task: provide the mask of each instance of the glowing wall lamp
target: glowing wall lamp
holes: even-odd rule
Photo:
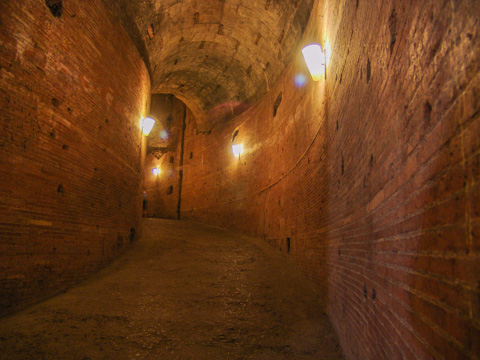
[[[320,44],[311,44],[304,47],[302,51],[304,57],[308,68],[314,81],[319,81],[324,73],[326,78],[325,59],[325,55]]]
[[[160,168],[158,167],[152,169],[152,173],[156,176],[158,176],[161,172]]]
[[[141,124],[142,133],[147,136],[151,131],[155,123],[155,120],[151,118],[147,117],[142,119]]]
[[[235,157],[240,157],[240,156],[243,152],[243,145],[239,144],[235,145],[232,145],[232,151]]]

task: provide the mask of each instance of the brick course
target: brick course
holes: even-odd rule
[[[199,132],[193,115],[187,111],[183,165],[178,144],[159,160],[149,155],[146,160],[146,187],[153,216],[175,217],[178,171],[183,170],[181,216],[259,236],[290,255],[316,284],[349,359],[478,359],[480,339],[479,239],[480,95],[479,2],[474,0],[446,1],[341,1],[316,2],[302,44],[328,41],[333,49],[326,80],[311,83],[300,52],[259,104],[208,132]],[[43,2],[25,1],[0,3],[0,91],[2,130],[0,137],[0,209],[0,263],[1,307],[6,312],[54,293],[101,267],[128,246],[131,228],[137,228],[140,212],[142,146],[137,124],[148,105],[148,74],[129,38],[97,0],[81,5],[69,2],[53,15]],[[172,179],[153,180],[150,170],[158,164],[172,169]],[[169,204],[160,204],[167,181],[173,181]],[[246,151],[238,158],[232,157],[231,144],[242,143]],[[295,86],[294,78],[301,73],[308,78],[305,86]],[[171,112],[181,113],[184,109],[176,100]]]
[[[480,352],[479,295],[479,192],[478,179],[480,154],[479,87],[480,49],[478,45],[480,8],[478,2],[465,0],[453,2],[424,1],[334,2],[317,3],[308,28],[303,44],[328,38],[333,50],[326,81],[295,87],[293,79],[299,72],[308,76],[300,53],[261,102],[233,120],[215,128],[210,134],[195,134],[194,123],[187,123],[185,152],[195,151],[196,157],[185,164],[182,198],[182,216],[261,237],[294,258],[322,291],[323,300],[349,359],[477,359]],[[238,160],[231,153],[232,135],[238,130],[236,140],[244,144],[245,152]]]
[[[44,1],[22,0],[0,2],[0,185],[0,315],[4,314],[54,294],[103,266],[122,252],[137,237],[141,212],[141,136],[138,122],[147,109],[149,100],[149,77],[145,66],[129,37],[100,1],[76,2],[64,1],[60,12],[58,6],[51,12]]]

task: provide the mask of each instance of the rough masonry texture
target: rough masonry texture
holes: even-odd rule
[[[151,73],[153,93],[171,93],[184,102],[194,112],[201,132],[211,130],[214,125],[232,117],[253,105],[270,89],[295,54],[296,46],[303,33],[311,12],[314,0],[210,0],[206,1],[188,0],[146,0],[142,1],[120,0],[102,0],[125,27],[141,53]]]
[[[323,291],[325,304],[349,359],[476,359],[480,353],[479,238],[480,229],[479,154],[480,149],[479,26],[480,3],[473,1],[346,1],[318,1],[301,45],[315,41],[331,47],[331,58],[327,68],[327,79],[313,84],[299,54],[260,103],[231,121],[214,128],[210,134],[196,134],[193,123],[186,126],[185,153],[195,152],[195,157],[184,162],[181,217],[194,219],[258,236],[292,255]],[[237,160],[231,153],[232,137],[238,131],[234,141],[244,145],[245,151]],[[295,86],[295,78],[300,73],[308,78],[306,86]]]
[[[147,216],[191,219],[259,237],[290,255],[317,285],[324,304],[348,359],[479,359],[480,350],[480,186],[480,2],[476,0],[291,1],[177,0],[63,2],[3,1],[0,5],[0,91],[2,131],[0,135],[0,239],[1,309],[8,309],[53,292],[103,265],[129,243],[131,229],[137,228],[141,202],[141,179],[147,194]],[[327,50],[326,78],[312,82],[300,51],[303,45],[318,42]],[[140,115],[148,113],[149,71],[152,79],[152,92],[174,94],[186,107],[170,95],[152,98],[152,115],[158,117],[157,127],[142,148],[137,126]],[[232,144],[243,144],[245,151],[237,158],[232,155]],[[167,176],[154,179],[151,169],[159,164]],[[168,129],[170,140],[158,139],[161,129]],[[140,162],[145,161],[145,174],[141,174]]]
[[[100,1],[94,0],[86,2],[21,0],[0,2],[0,267],[0,315],[51,295],[98,269],[120,253],[137,238],[141,213],[141,137],[138,123],[149,102],[150,83],[147,70],[130,38]]]
[[[146,216],[172,219],[176,219],[180,217],[181,193],[183,180],[183,164],[185,156],[193,157],[193,153],[185,155],[183,150],[184,144],[185,123],[193,117],[184,104],[172,95],[152,95],[150,116],[157,120],[148,139],[147,155],[145,165],[145,176],[144,187],[146,198]],[[152,174],[154,168],[160,169],[161,173],[157,175]]]

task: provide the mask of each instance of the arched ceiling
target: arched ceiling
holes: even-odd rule
[[[150,71],[152,84],[152,93],[171,93],[184,102],[196,116],[200,132],[209,130],[219,122],[228,120],[256,103],[276,81],[293,56],[309,18],[313,0],[102,0],[123,25],[132,38]]]

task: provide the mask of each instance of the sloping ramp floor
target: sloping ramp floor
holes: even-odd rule
[[[73,359],[77,360],[112,359],[196,359],[222,360],[241,359],[269,360],[280,359],[344,359],[333,330],[317,301],[318,297],[312,287],[288,257],[259,240],[192,222],[155,219],[144,219],[143,236],[124,256],[88,280],[49,300],[0,320],[0,359]]]

